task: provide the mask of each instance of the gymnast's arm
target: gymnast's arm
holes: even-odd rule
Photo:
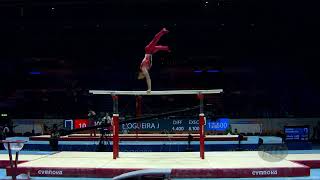
[[[144,75],[145,76],[148,88],[147,92],[148,90],[149,94],[151,90],[151,80],[148,70],[146,68],[142,68],[142,72]]]

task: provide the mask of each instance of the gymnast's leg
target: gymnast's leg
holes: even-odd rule
[[[161,31],[156,34],[152,40],[146,47],[152,47],[156,46],[156,45],[160,39],[163,35],[169,32],[166,28],[163,28]]]

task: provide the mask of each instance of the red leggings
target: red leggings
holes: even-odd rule
[[[162,30],[160,32],[156,34],[152,40],[145,48],[145,53],[148,54],[153,54],[160,50],[165,51],[169,51],[169,47],[167,46],[163,46],[159,45],[157,46],[158,41],[159,41],[162,36],[167,33],[166,31]]]

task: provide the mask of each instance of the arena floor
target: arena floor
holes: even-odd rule
[[[44,154],[25,154],[22,152],[19,159],[26,162],[19,164],[19,171],[22,172],[30,171],[32,176],[49,176],[44,173],[47,170],[61,172],[58,176],[71,177],[104,178],[111,178],[126,172],[134,170],[154,168],[167,168],[172,169],[173,178],[250,178],[258,178],[259,176],[272,177],[297,177],[306,176],[310,178],[310,168],[302,164],[293,162],[299,160],[301,161],[310,160],[315,162],[319,166],[320,154],[306,152],[306,154],[290,154],[284,159],[280,161],[267,161],[261,158],[258,152],[254,151],[243,151],[241,152],[206,152],[206,156],[204,160],[200,160],[198,152],[174,152],[158,153],[132,152],[120,153],[120,157],[113,161],[111,152],[60,152]],[[9,160],[4,151],[0,157],[2,161]],[[262,173],[267,171],[277,172],[274,174]],[[7,171],[10,175],[10,170]]]
[[[220,178],[225,179],[239,178],[262,179],[270,178],[275,179],[284,179],[288,178],[293,180],[300,179],[320,179],[320,170],[315,168],[320,168],[320,150],[293,150],[285,151],[285,154],[278,159],[265,152],[251,151],[209,151],[205,153],[205,160],[200,159],[199,152],[120,152],[119,158],[115,160],[112,157],[112,152],[86,152],[64,151],[52,152],[54,151],[30,151],[24,150],[20,152],[18,170],[19,174],[29,172],[33,179],[69,179],[76,178],[77,180],[84,179],[108,179],[127,172],[144,169],[170,169],[172,178],[175,179],[195,179],[199,178],[214,179]],[[3,168],[0,175],[0,179],[10,179],[11,170],[8,168],[9,162],[7,151],[0,151],[0,168]],[[272,137],[266,137],[267,142],[279,144],[279,139]],[[250,136],[246,142],[254,143],[257,139]],[[206,143],[228,143],[221,141],[206,141]],[[62,141],[63,144],[76,143],[75,141]],[[46,141],[29,141],[27,144],[32,142],[43,143],[49,143]],[[176,141],[176,143],[186,143],[180,141]],[[128,140],[121,143],[130,143]],[[82,141],[81,143],[90,142],[88,141]],[[152,142],[143,142],[149,144]],[[142,141],[135,141],[136,143]],[[160,143],[160,141],[155,142]]]

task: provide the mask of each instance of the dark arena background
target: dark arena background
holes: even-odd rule
[[[0,160],[0,179],[57,179],[143,179],[246,178],[259,179],[263,177],[275,179],[320,179],[320,107],[319,55],[320,49],[320,24],[319,3],[315,1],[235,0],[35,0],[0,0],[0,133],[1,143]],[[145,54],[152,54],[152,67],[149,71],[152,84],[152,91],[148,93],[146,79],[138,80]],[[161,37],[158,45],[167,46],[171,50],[148,53],[145,48],[158,32],[165,28],[170,31]],[[205,93],[206,90],[222,90],[218,93]],[[96,90],[106,90],[105,94],[95,94]]]

